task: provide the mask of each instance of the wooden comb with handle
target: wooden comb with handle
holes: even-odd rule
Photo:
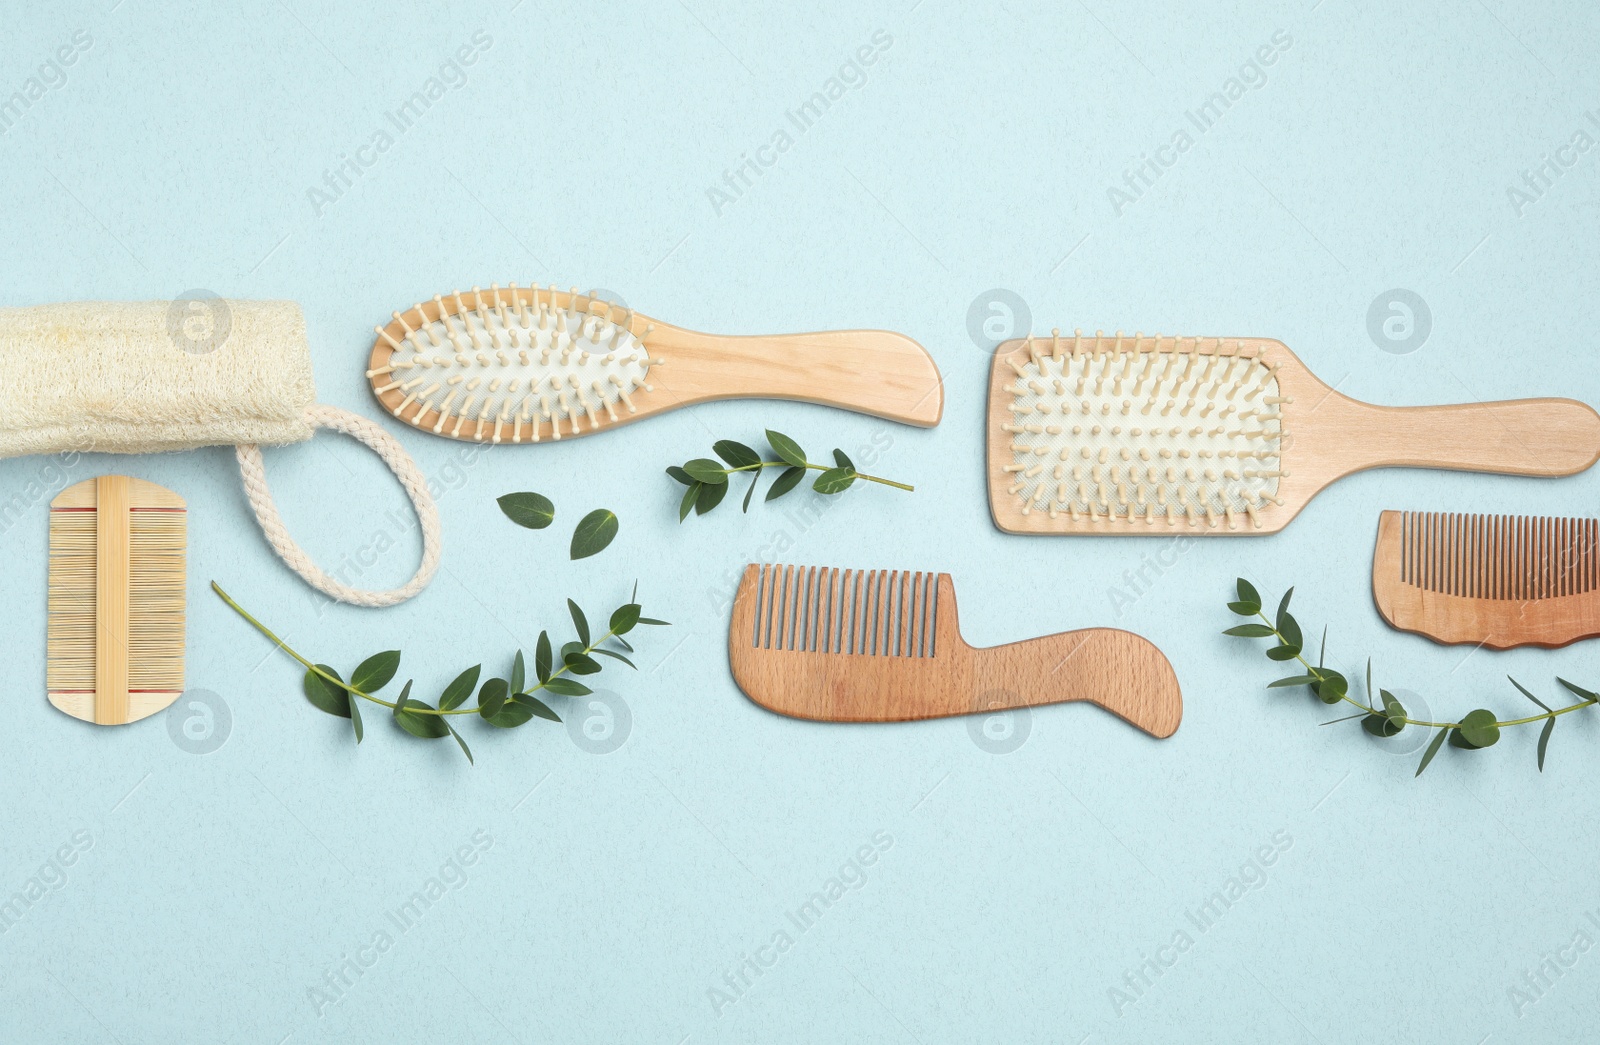
[[[1592,519],[1426,513],[1386,511],[1381,514],[1373,567],[1374,600],[1382,616],[1395,628],[1420,634],[1445,644],[1474,643],[1497,651],[1526,645],[1555,648],[1600,634],[1600,520]]]
[[[1600,459],[1600,414],[1583,402],[1553,398],[1424,407],[1382,407],[1348,398],[1322,382],[1280,341],[1262,339],[1098,334],[1012,340],[999,346],[991,370],[988,425],[988,487],[992,514],[999,529],[1016,533],[1136,535],[1183,531],[1193,534],[1245,535],[1274,533],[1286,526],[1317,493],[1339,478],[1361,470],[1389,466],[1466,470],[1549,477],[1582,472]]]
[[[421,430],[461,440],[496,443],[539,443],[584,435],[696,403],[729,398],[787,399],[823,404],[928,428],[939,423],[943,403],[941,375],[927,350],[906,335],[875,329],[764,336],[716,336],[674,326],[574,290],[495,285],[488,290],[455,291],[393,314],[388,326],[379,327],[366,374],[379,401],[398,419]]]
[[[162,711],[181,695],[184,677],[186,505],[178,495],[152,482],[110,474],[69,486],[51,502],[47,646],[47,685],[49,702],[68,715],[102,725],[125,724]]]
[[[1151,642],[1124,630],[1097,628],[1061,633],[990,648],[973,648],[960,637],[952,579],[946,574],[751,564],[747,567],[735,598],[729,637],[730,664],[737,684],[756,703],[781,714],[807,719],[848,722],[886,722],[951,716],[1070,701],[1091,702],[1160,739],[1175,733],[1182,715],[1181,690],[1168,660]]]

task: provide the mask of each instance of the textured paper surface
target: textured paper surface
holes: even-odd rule
[[[1,1041],[893,1043],[1543,1043],[1591,1039],[1600,950],[1572,950],[1600,902],[1600,717],[1564,715],[1541,776],[1526,727],[1482,753],[1446,749],[1417,781],[1418,737],[1376,742],[1307,696],[1264,689],[1277,673],[1254,644],[1221,637],[1233,577],[1246,573],[1270,596],[1292,583],[1308,633],[1330,622],[1328,661],[1358,678],[1365,662],[1419,714],[1537,713],[1504,676],[1555,702],[1555,676],[1600,684],[1600,645],[1490,655],[1391,632],[1372,608],[1369,565],[1380,508],[1596,515],[1600,473],[1553,481],[1392,470],[1335,484],[1281,534],[1258,540],[1045,539],[996,533],[983,494],[983,418],[989,357],[969,336],[969,314],[1007,336],[986,292],[1002,287],[1050,326],[1278,337],[1342,393],[1389,405],[1561,394],[1600,404],[1594,325],[1599,151],[1566,148],[1600,102],[1594,5],[1378,3],[826,3],[822,5],[461,3],[376,9],[289,2],[213,11],[148,0],[87,6],[10,5],[0,102],[83,29],[94,41],[0,138],[0,303],[169,299],[189,289],[304,303],[321,400],[376,416],[363,371],[376,324],[420,298],[496,281],[600,288],[667,322],[724,333],[888,326],[926,343],[948,380],[944,423],[927,432],[801,404],[718,403],[560,445],[481,451],[388,423],[436,486],[448,545],[443,571],[423,596],[383,612],[325,605],[275,559],[247,516],[230,449],[145,457],[27,457],[0,462],[0,620],[4,625],[0,902],[37,884],[37,898],[0,937]],[[746,562],[762,560],[951,572],[968,640],[986,644],[1090,625],[1122,625],[1162,646],[1186,691],[1183,727],[1161,742],[1087,706],[864,729],[786,721],[737,692],[725,664],[727,601]],[[190,503],[189,684],[176,717],[98,733],[52,710],[43,697],[46,503],[66,483],[115,469],[160,481]],[[347,674],[368,653],[402,647],[401,673],[429,700],[465,666],[500,672],[547,627],[565,640],[568,595],[595,613],[625,599],[636,577],[646,610],[675,626],[638,636],[640,671],[600,675],[615,704],[567,702],[566,724],[465,732],[479,763],[407,736],[370,710],[363,745],[300,695],[300,672],[209,592],[214,578],[298,648]],[[417,561],[413,516],[378,459],[348,440],[323,436],[267,455],[288,526],[317,560],[368,588],[400,583]],[[676,522],[677,486],[661,469],[771,427],[918,490],[869,487]],[[571,527],[599,506],[619,513],[619,538],[597,558],[567,561]],[[1367,320],[1391,350],[1410,340],[1386,293],[1400,287],[1427,302],[1430,336],[1410,353],[1381,350]],[[536,489],[557,505],[549,530],[513,527],[494,498]],[[1175,162],[1119,212],[1107,193],[1156,149]],[[1263,70],[1203,132],[1191,118],[1252,60]],[[1576,161],[1519,209],[1507,192],[1559,150]],[[1531,1004],[1511,996],[1547,958],[1561,968]]]

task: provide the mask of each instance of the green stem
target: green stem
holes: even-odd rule
[[[729,474],[754,470],[758,471],[770,467],[794,467],[786,461],[762,461],[756,464],[722,469],[725,473]],[[914,493],[914,486],[856,471],[856,478],[877,483]],[[828,471],[835,467],[807,462],[803,467],[808,470]]]
[[[222,589],[217,582],[211,581],[211,587],[230,607],[282,650],[328,683],[351,694],[391,709],[396,708],[397,704],[364,692],[331,675],[304,657],[242,607]],[[441,716],[478,714],[478,707],[452,709],[408,708],[409,713]],[[587,655],[616,633],[608,630],[607,634],[585,648],[583,652]],[[524,693],[531,694],[547,688],[547,679]],[[568,669],[564,663],[550,675],[552,679],[564,674]]]
[[[1584,700],[1558,709],[1554,709],[1542,714],[1512,720],[1496,721],[1497,728],[1501,728],[1546,720],[1576,710],[1595,705],[1596,700]],[[1408,716],[1403,719],[1404,724],[1428,728],[1441,728],[1452,729],[1461,727],[1459,722],[1443,723],[1412,719]],[[1288,645],[1287,641],[1276,627],[1274,622],[1259,610],[1256,614],[1272,631],[1281,644]],[[1340,699],[1359,708],[1369,714],[1381,714],[1376,709],[1353,698],[1346,693]],[[1305,668],[1308,674],[1315,676],[1321,681],[1325,678],[1319,668],[1314,667],[1298,652],[1295,657]]]

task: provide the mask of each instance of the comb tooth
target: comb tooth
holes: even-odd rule
[[[806,630],[805,616],[808,591],[806,568],[798,565],[793,568],[793,585],[794,593],[792,611],[792,624],[790,640],[792,650],[801,651],[805,650]]]
[[[851,609],[849,625],[849,651],[853,654],[865,654],[865,649],[862,640],[866,604],[865,600],[871,584],[870,572],[864,573],[858,570],[854,575],[851,594]]]
[[[818,591],[815,614],[815,624],[812,650],[825,653],[829,651],[828,646],[831,624],[831,568],[821,568],[817,574]]]
[[[796,577],[795,624],[792,648],[798,651],[806,651],[809,647],[808,619],[810,607],[811,581],[811,570],[802,566],[796,566]]]
[[[805,623],[805,634],[801,649],[809,652],[816,649],[818,631],[816,617],[820,603],[820,594],[818,586],[818,569],[812,566],[807,572],[806,587],[808,603],[803,619]]]
[[[787,648],[785,641],[788,629],[788,612],[790,577],[790,566],[779,566],[779,594],[776,613],[777,619],[777,629],[773,642],[773,648],[781,650]]]
[[[910,611],[907,621],[907,656],[922,657],[921,640],[921,604],[924,575],[920,570],[913,575],[909,589]]]
[[[940,583],[938,574],[931,574],[929,589],[927,594],[928,612],[927,617],[926,642],[927,656],[932,657],[937,656],[937,635]]]
[[[764,650],[771,645],[767,637],[773,618],[773,568],[764,561],[757,576],[755,591],[755,649]]]
[[[887,575],[878,577],[878,613],[877,626],[874,630],[872,650],[880,656],[886,656],[890,650],[890,638],[894,633],[894,580],[897,571],[890,570]]]
[[[855,594],[855,608],[852,618],[851,637],[852,653],[864,655],[869,652],[866,641],[868,609],[875,571],[868,571],[857,574],[857,586]]]
[[[906,577],[902,571],[894,571],[891,576],[891,582],[888,594],[888,619],[886,631],[887,635],[886,649],[890,656],[900,656],[900,646],[899,637],[903,619],[900,611],[902,606],[901,597]]]
[[[834,639],[835,652],[848,653],[848,621],[853,604],[851,590],[853,571],[845,570],[840,573],[837,584]]]
[[[765,566],[762,564],[757,566],[757,584],[755,590],[752,627],[752,648],[760,648],[761,622],[764,609],[763,605],[765,574]]]

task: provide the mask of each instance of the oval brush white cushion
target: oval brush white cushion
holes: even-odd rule
[[[80,302],[0,309],[0,457],[71,450],[128,453],[182,450],[210,445],[283,444],[309,439],[315,427],[305,412],[316,400],[303,314],[296,302],[198,299],[194,301]]]

